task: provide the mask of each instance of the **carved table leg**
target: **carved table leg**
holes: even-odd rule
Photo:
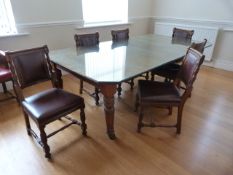
[[[104,102],[104,106],[105,116],[107,128],[107,133],[110,139],[114,139],[116,138],[114,130],[114,97],[115,92],[116,94],[117,85],[115,84],[102,84],[99,86],[104,97],[103,98]]]

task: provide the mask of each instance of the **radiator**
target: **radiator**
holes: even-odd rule
[[[201,26],[193,25],[180,24],[174,23],[156,22],[155,21],[154,29],[154,33],[159,35],[172,36],[172,32],[174,27],[191,30],[194,30],[193,40],[199,41],[203,41],[204,38],[206,38],[208,42],[208,44],[211,44],[211,46],[206,48],[205,49],[204,53],[205,57],[205,61],[211,61],[213,52],[217,37],[218,33],[218,28],[212,27]]]

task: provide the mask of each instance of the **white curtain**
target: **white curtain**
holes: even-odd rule
[[[12,34],[16,34],[17,32],[15,25],[15,22],[13,14],[11,5],[10,0],[0,0],[0,36],[8,35]]]

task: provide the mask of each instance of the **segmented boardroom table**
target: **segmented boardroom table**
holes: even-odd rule
[[[74,47],[56,50],[54,50],[49,53],[51,61],[56,69],[57,70],[62,69],[83,80],[98,87],[103,95],[104,107],[107,129],[107,133],[110,139],[115,139],[116,137],[114,129],[114,119],[115,115],[114,100],[114,95],[117,90],[117,85],[122,82],[129,80],[160,66],[170,62],[173,62],[185,55],[188,47],[191,43],[191,41],[183,43],[174,42],[171,37],[151,34],[135,37],[131,37],[128,41],[115,43],[111,41],[100,42],[98,47],[82,48],[76,48],[74,43]],[[62,88],[62,80],[60,75],[59,80],[60,80],[59,87]]]

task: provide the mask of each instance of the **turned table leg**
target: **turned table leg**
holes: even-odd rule
[[[107,133],[110,139],[114,139],[116,138],[114,130],[114,110],[115,112],[114,105],[114,94],[116,93],[117,85],[115,84],[102,84],[99,86],[104,97],[103,98],[104,102],[104,106],[105,116],[107,128]]]

